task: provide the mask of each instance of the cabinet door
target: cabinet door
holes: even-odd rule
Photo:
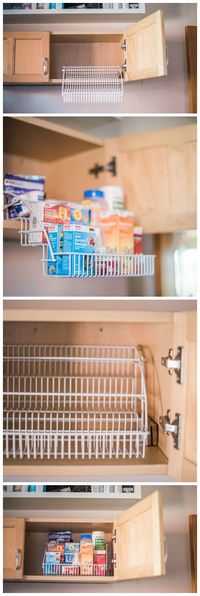
[[[49,68],[50,46],[50,36],[48,32],[6,32],[4,35],[4,82],[15,83],[32,83],[49,82]]]
[[[25,530],[25,518],[4,518],[3,531],[3,575],[4,579],[19,579],[23,577],[24,552]]]
[[[165,41],[164,22],[163,11],[159,10],[145,18],[128,28],[124,32],[124,39],[126,43],[126,61],[127,69],[125,75],[125,80],[132,81],[156,77],[162,76],[167,74],[166,46]]]
[[[124,580],[157,576],[165,574],[164,547],[164,539],[162,513],[162,501],[160,493],[157,491],[151,495],[119,515],[115,521],[116,539],[115,553],[116,559],[115,578],[118,580]]]
[[[122,184],[125,192],[126,208],[135,212],[136,222],[143,227],[144,233],[167,233],[196,228],[196,125],[189,125],[175,128],[135,134],[108,141],[109,155],[116,155],[117,161],[117,174],[116,183]]]
[[[174,449],[172,437],[168,436],[169,442],[168,448],[169,468],[169,475],[177,481],[197,481],[197,399],[196,378],[197,374],[196,359],[196,332],[197,328],[196,313],[193,311],[190,312],[174,313],[173,336],[174,357],[177,345],[184,347],[183,360],[183,384],[177,384],[175,373],[171,376],[171,397],[169,406],[171,410],[172,421],[175,414],[180,414],[180,424],[179,449]]]

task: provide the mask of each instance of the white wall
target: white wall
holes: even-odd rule
[[[188,515],[196,513],[196,486],[159,486],[159,489],[163,496],[164,506],[164,522],[165,534],[167,539],[168,553],[167,571],[166,576],[142,580],[138,580],[116,583],[112,585],[90,584],[63,584],[39,583],[35,584],[21,583],[5,583],[5,592],[16,592],[20,593],[33,592],[58,593],[62,592],[79,593],[162,593],[191,593],[190,556],[189,536],[188,527]],[[153,492],[154,487],[150,486],[142,486],[142,496],[144,497]],[[99,518],[106,515],[101,511],[92,511],[89,515]],[[117,510],[112,512],[113,518],[117,514]],[[67,515],[71,513],[68,510]]]
[[[193,3],[183,4],[160,4],[146,3],[146,14],[152,13],[160,8],[164,9],[166,37],[169,59],[168,76],[149,80],[125,84],[123,104],[97,104],[92,106],[84,104],[78,106],[62,104],[60,87],[36,86],[24,86],[6,87],[4,93],[4,113],[53,113],[68,114],[76,112],[91,113],[91,106],[93,113],[103,113],[111,114],[116,112],[121,113],[184,113],[188,112],[187,71],[185,37],[185,26],[196,24],[197,5]],[[35,30],[37,29],[50,30],[51,25],[23,25],[23,29]],[[112,24],[112,28],[117,31],[123,31],[132,21],[125,22]],[[102,29],[102,22],[86,24],[87,30]],[[103,31],[110,30],[110,23],[103,23]],[[10,25],[9,29],[22,29],[22,25]],[[83,32],[83,23],[78,23],[75,28]],[[74,24],[64,24],[65,31],[72,28]],[[62,29],[64,25],[53,25],[53,29]]]
[[[49,277],[45,277],[42,272],[42,248],[34,247],[21,247],[17,241],[4,241],[4,297],[15,296],[74,296],[78,297],[83,296],[146,296],[151,296],[155,295],[155,277],[132,279],[108,279],[104,278],[100,279],[66,279]],[[144,253],[149,254],[154,254],[154,240],[153,236],[146,236],[144,242]]]

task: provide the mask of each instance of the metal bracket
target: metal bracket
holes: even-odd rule
[[[101,172],[108,172],[112,174],[112,176],[116,176],[116,157],[112,157],[111,161],[106,165],[99,165],[97,162],[94,166],[94,167],[89,170],[89,173],[93,175],[97,178]]]
[[[116,569],[117,565],[117,561],[116,554],[112,560],[112,563]]]
[[[116,529],[114,529],[112,536],[112,541],[116,543]]]
[[[165,366],[168,370],[168,374],[172,375],[173,371],[174,370],[176,374],[178,384],[182,384],[183,382],[183,347],[179,346],[177,349],[177,353],[174,359],[173,356],[173,348],[169,349],[168,356],[166,357],[162,357],[161,360],[161,364]]]
[[[175,418],[173,422],[171,422],[171,411],[169,408],[165,416],[160,416],[159,421],[159,423],[161,427],[167,435],[172,435],[173,439],[173,445],[175,449],[179,449],[179,444],[180,424],[180,414],[176,413]]]
[[[122,44],[121,45],[121,49],[126,51],[127,47],[127,44],[126,39],[124,39]]]

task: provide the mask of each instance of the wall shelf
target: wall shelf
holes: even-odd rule
[[[59,511],[68,510],[80,510],[78,509],[85,510],[107,510],[111,511],[116,509],[121,510],[125,509],[127,506],[131,506],[135,500],[141,499],[141,486],[137,485],[136,484],[134,493],[112,493],[108,494],[102,493],[60,493],[56,492],[50,493],[3,493],[4,510],[9,511],[40,510],[48,511],[53,510]]]
[[[131,20],[136,20],[138,15],[145,13],[145,4],[140,4],[138,9],[87,9],[58,9],[54,10],[50,9],[46,10],[29,10],[25,9],[17,10],[3,10],[4,24],[23,23],[29,24],[46,22],[44,23],[57,23],[61,21],[63,22],[69,22],[76,17],[82,21],[90,21],[98,15],[98,20],[104,21],[107,20],[120,21],[121,17],[124,15],[131,17]]]

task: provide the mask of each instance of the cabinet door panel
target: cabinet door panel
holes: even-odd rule
[[[145,233],[167,233],[196,228],[196,125],[186,126],[145,133],[135,134],[120,138],[118,145],[118,182],[124,186],[126,200],[126,208],[135,211],[137,224],[142,226]],[[112,144],[109,149],[113,152],[114,148]]]
[[[116,568],[115,572],[117,580],[122,580],[157,576],[165,574],[164,549],[164,540],[162,514],[162,502],[160,493],[157,491],[151,495],[119,515],[115,521],[116,537]]]
[[[174,351],[177,346],[183,346],[184,350],[184,355],[183,384],[177,384],[175,374],[171,378],[171,402],[169,406],[173,416],[176,412],[180,414],[180,433],[179,450],[173,449],[173,442],[171,437],[169,437],[168,457],[169,457],[169,475],[178,481],[196,481],[197,447],[197,428],[196,424],[197,418],[197,402],[196,379],[197,372],[196,365],[196,312],[188,312],[184,313],[174,313],[173,340]]]
[[[19,579],[23,577],[24,546],[25,534],[25,518],[5,518],[3,526],[3,575],[4,579]]]
[[[49,33],[32,32],[12,32],[12,34],[6,33],[4,37],[5,46],[5,63],[12,64],[12,68],[4,73],[4,82],[26,83],[49,82]],[[12,45],[8,42],[12,39]]]
[[[132,26],[128,28],[124,31],[124,38],[126,41],[126,52],[127,70],[125,75],[125,79],[131,81],[144,79],[162,76],[167,74],[166,52],[165,41],[164,24],[163,11],[159,10]]]

